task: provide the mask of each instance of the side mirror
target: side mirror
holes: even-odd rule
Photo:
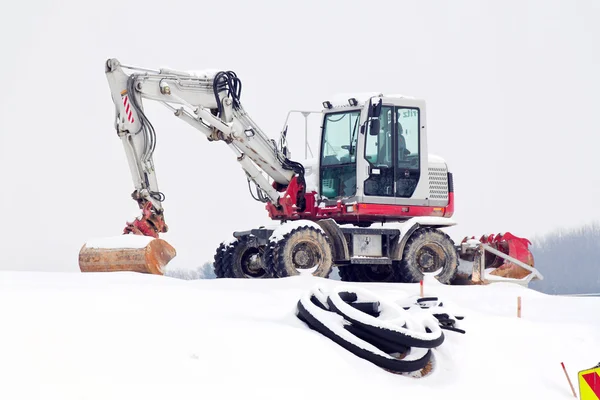
[[[373,136],[377,136],[379,134],[380,130],[380,122],[379,118],[373,118],[372,120],[371,118],[370,125],[369,134]]]
[[[379,103],[374,104],[370,103],[368,115],[369,123],[369,134],[375,136],[379,134],[380,129],[380,125],[379,116],[381,115],[382,101],[381,97],[378,102]]]
[[[374,117],[379,117],[381,113],[382,103],[382,99],[380,98],[377,104],[373,105],[372,108],[372,112],[371,116]]]
[[[382,104],[382,99],[379,99],[378,103],[376,104],[372,104],[372,98],[369,103],[369,109],[368,113],[367,118],[379,117],[381,112]]]

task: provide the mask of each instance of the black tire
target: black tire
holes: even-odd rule
[[[300,274],[299,270],[308,269],[318,266],[312,274],[314,276],[328,278],[333,268],[333,262],[332,249],[328,238],[319,230],[310,226],[302,226],[292,230],[284,236],[280,241],[273,243],[272,254],[272,266],[276,277],[286,277],[298,275]]]
[[[397,265],[373,264],[357,264],[352,266],[354,267],[353,275],[357,282],[399,282],[400,278]]]
[[[458,256],[452,239],[445,233],[437,229],[429,227],[422,227],[415,231],[408,240],[404,249],[400,270],[400,274],[402,282],[415,283],[421,281],[426,273],[436,273],[435,278],[443,284],[450,284],[457,272],[459,263]]]
[[[273,253],[274,243],[270,242],[267,242],[267,244],[264,249],[263,256],[263,264],[270,278],[271,277],[277,277],[273,262]]]
[[[226,250],[226,243],[221,243],[215,252],[214,261],[213,267],[216,278],[224,278],[226,273],[225,265],[224,261]]]
[[[355,275],[355,266],[350,264],[349,265],[345,265],[341,266],[338,267],[338,272],[341,279],[341,281],[350,282],[357,282],[357,279]]]
[[[224,260],[225,277],[232,278],[243,278],[258,279],[271,277],[264,266],[263,261],[264,246],[254,246],[249,244],[247,237],[242,237],[232,244],[225,252]]]

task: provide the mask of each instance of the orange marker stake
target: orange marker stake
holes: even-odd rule
[[[573,386],[566,370],[565,366],[563,362],[561,362],[561,366],[562,366],[564,372],[569,384],[572,391],[574,397],[577,398],[577,396],[576,394]]]
[[[420,297],[424,297],[423,284],[423,280],[421,280],[420,283]]]

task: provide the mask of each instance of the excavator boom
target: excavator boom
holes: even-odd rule
[[[122,65],[117,59],[108,59],[105,65],[105,71],[115,109],[115,128],[124,148],[135,189],[131,196],[138,204],[142,214],[135,220],[127,223],[123,233],[159,238],[159,234],[169,231],[164,216],[163,203],[166,197],[159,189],[153,158],[156,142],[156,134],[153,126],[144,111],[143,100],[156,101],[168,108],[172,113],[204,134],[209,141],[223,141],[231,149],[247,176],[248,181],[255,185],[258,199],[279,206],[280,194],[273,186],[286,187],[298,175],[303,175],[303,166],[288,159],[263,132],[244,110],[240,101],[241,83],[233,71],[213,71],[185,72],[165,68],[157,70]],[[96,248],[86,245],[80,250],[80,269],[85,272],[123,270],[156,273],[176,254],[165,241],[150,241],[145,247],[125,246],[112,249]]]

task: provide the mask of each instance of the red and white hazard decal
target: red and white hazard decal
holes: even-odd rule
[[[131,123],[135,122],[134,121],[134,119],[132,115],[132,111],[129,100],[127,95],[126,95],[124,96],[123,97],[123,103],[125,108],[125,112],[127,116],[127,120]]]

